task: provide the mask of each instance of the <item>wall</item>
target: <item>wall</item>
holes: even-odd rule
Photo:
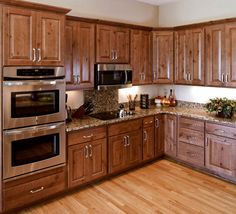
[[[236,17],[236,0],[179,0],[181,1],[159,6],[159,26],[167,26],[165,27],[176,26],[213,20]],[[236,99],[236,89],[229,89],[209,87],[185,86],[171,86],[166,85],[164,86],[158,86],[158,93],[163,95],[167,91],[171,88],[175,88],[176,92],[177,99],[187,101],[193,102],[206,103],[210,98],[219,97],[227,97],[232,99]]]
[[[158,26],[158,10],[156,6],[154,6],[133,0],[59,0],[61,1],[55,0],[29,0],[27,1],[46,4],[64,7],[72,9],[72,11],[68,14],[70,15],[82,17],[103,19],[106,20],[115,21],[134,24],[140,25],[151,26]]]

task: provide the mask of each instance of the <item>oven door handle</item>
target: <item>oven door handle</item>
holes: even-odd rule
[[[3,84],[5,86],[21,86],[26,85],[41,86],[52,85],[56,85],[61,83],[64,84],[65,82],[66,81],[62,79],[60,80],[45,80],[41,81],[43,80],[37,81],[4,81]]]
[[[51,125],[45,125],[38,127],[39,126],[34,126],[30,128],[21,128],[16,130],[12,130],[4,131],[4,135],[8,135],[19,134],[30,132],[32,133],[32,131],[35,133],[46,130],[50,130],[58,128],[65,125],[65,123],[61,122],[63,123],[59,123]]]

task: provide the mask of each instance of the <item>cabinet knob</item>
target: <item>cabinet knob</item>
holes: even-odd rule
[[[85,158],[88,159],[89,155],[88,146],[86,144],[85,149]]]
[[[155,122],[155,127],[158,128],[159,128],[160,124],[159,119],[156,119]]]
[[[145,131],[143,132],[144,136],[144,141],[147,141],[147,131]]]
[[[89,157],[91,158],[93,156],[92,145],[89,145],[90,152]]]
[[[38,48],[38,62],[41,62],[42,58],[41,54],[41,50],[42,49]]]
[[[124,147],[127,147],[127,137],[125,135],[123,138]]]

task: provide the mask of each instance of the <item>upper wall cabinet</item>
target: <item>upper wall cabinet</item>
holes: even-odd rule
[[[230,23],[206,27],[206,71],[207,85],[212,86],[223,86],[236,87],[236,22]]]
[[[180,84],[203,85],[204,85],[204,31],[201,27],[197,29],[185,30],[180,30],[175,32],[175,83]]]
[[[67,89],[69,90],[73,89],[77,89],[94,88],[94,75],[93,77],[94,72],[95,50],[95,24],[88,23],[76,21],[72,21],[66,20],[66,33],[65,40],[66,38],[65,47],[65,61],[66,77]]]
[[[169,83],[173,83],[174,79],[173,70],[173,32],[171,31],[154,31],[153,34],[153,82],[156,83],[164,83],[168,84]]]
[[[129,42],[130,38],[130,32],[128,28],[119,27],[115,27],[106,25],[102,25],[98,24],[97,26],[96,33],[96,62],[99,63],[129,63],[130,59],[130,55],[129,54],[130,50],[130,46]]]
[[[152,83],[151,61],[151,35],[150,31],[136,30],[131,30],[131,64],[133,71],[133,84],[137,85],[142,84],[148,84]]]
[[[4,52],[3,57],[3,61],[4,65],[49,65],[64,66],[64,21],[65,17],[64,14],[60,14],[47,12],[36,12],[32,10],[28,9],[21,9],[14,7],[3,7],[3,24],[4,28],[3,33],[3,48]]]

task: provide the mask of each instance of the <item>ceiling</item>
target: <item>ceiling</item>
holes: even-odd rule
[[[169,3],[178,1],[180,0],[135,0],[138,1],[150,4],[155,5],[160,5]]]

